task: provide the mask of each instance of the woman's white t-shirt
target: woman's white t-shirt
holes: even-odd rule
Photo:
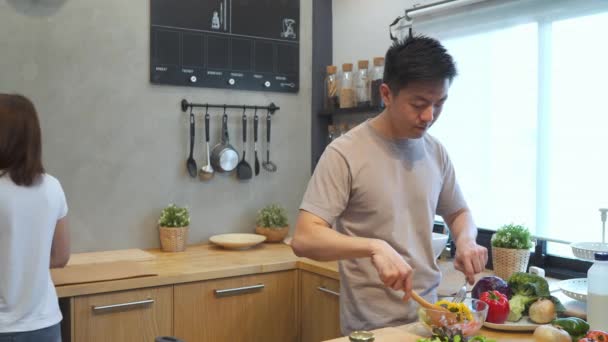
[[[0,333],[30,331],[49,327],[61,321],[62,317],[58,304],[57,294],[50,275],[50,256],[52,242],[57,221],[66,216],[68,210],[65,195],[59,181],[48,174],[43,174],[41,182],[29,187],[17,186],[7,174],[0,177]]]

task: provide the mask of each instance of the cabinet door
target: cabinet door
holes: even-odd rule
[[[341,336],[340,328],[339,307],[339,282],[336,280],[305,271],[301,271],[301,296],[300,300],[301,314],[301,342],[317,342],[336,338]]]
[[[287,271],[265,274],[243,276],[178,285],[174,287],[175,319],[175,337],[188,341],[266,341],[270,342],[297,341],[297,325],[296,314],[297,282],[296,271]]]
[[[155,337],[172,335],[173,303],[173,286],[150,288],[77,297],[74,300],[74,318],[75,336],[74,341],[100,342],[113,341],[147,342],[154,341]]]

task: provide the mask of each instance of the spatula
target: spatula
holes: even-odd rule
[[[422,297],[415,291],[411,290],[411,297],[423,307],[429,309],[440,311],[449,312],[449,310],[441,306],[434,304],[431,303],[427,301]]]

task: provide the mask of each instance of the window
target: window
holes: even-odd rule
[[[450,154],[461,186],[478,225],[483,228],[494,229],[508,222],[526,224],[536,236],[568,242],[581,241],[602,241],[599,207],[608,207],[608,105],[604,104],[607,97],[608,62],[608,2],[521,0],[480,7],[414,22],[414,30],[440,38],[456,60],[459,74],[451,88],[448,101],[440,118],[430,132],[441,140]],[[571,256],[569,246],[549,243],[547,251],[551,254]]]

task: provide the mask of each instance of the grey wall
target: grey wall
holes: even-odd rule
[[[404,11],[418,1],[410,0],[384,0],[371,2],[367,0],[333,0],[333,63],[341,68],[343,63],[352,63],[356,65],[357,61],[367,59],[371,62],[373,57],[385,55],[386,51],[392,43],[389,37],[389,25],[396,17],[404,15]]]
[[[68,198],[74,252],[159,246],[156,222],[161,209],[170,202],[190,207],[192,218],[189,243],[205,242],[212,234],[231,232],[253,232],[257,209],[276,201],[287,208],[292,226],[310,174],[310,124],[312,1],[301,0],[300,63],[301,77],[300,92],[295,95],[150,85],[149,77],[149,1],[93,0],[64,1],[2,0],[0,4],[0,92],[21,92],[34,101],[41,118],[44,160],[48,172],[60,179]],[[197,102],[248,103],[264,105],[272,101],[282,108],[273,119],[272,158],[278,166],[278,172],[271,174],[264,171],[248,183],[240,183],[232,176],[217,176],[207,184],[188,177],[185,169],[188,135],[188,116],[178,108],[182,98]],[[240,111],[230,115],[232,144],[241,151],[240,134]],[[199,167],[205,158],[201,144],[202,117],[198,114],[195,154]],[[212,119],[212,144],[218,140],[220,113],[214,111]],[[249,158],[254,154],[250,145]]]

